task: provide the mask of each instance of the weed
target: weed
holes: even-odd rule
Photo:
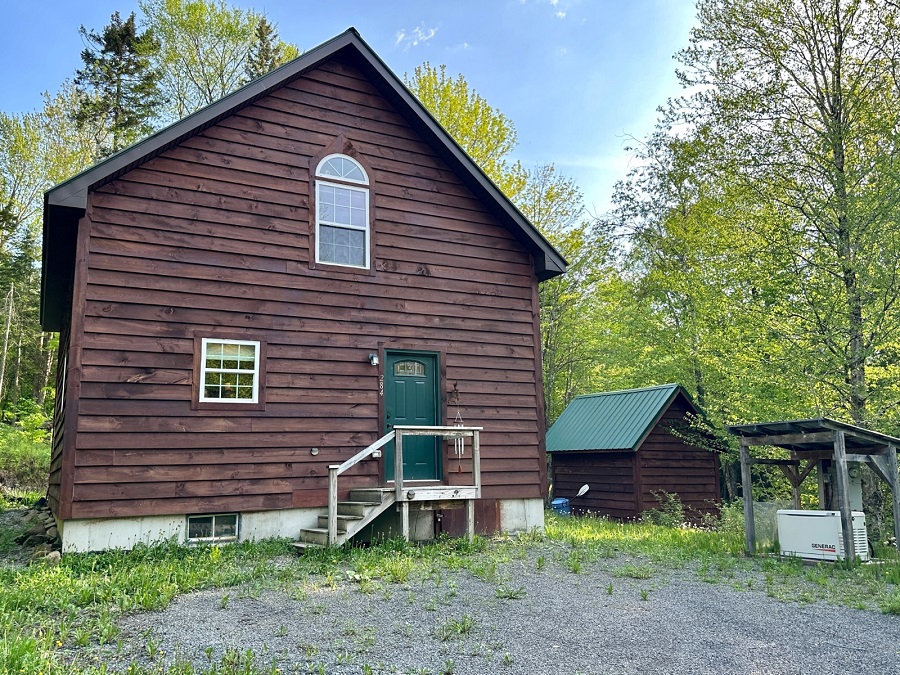
[[[642,580],[651,578],[652,574],[652,571],[650,567],[645,565],[637,565],[629,563],[621,566],[615,571],[615,575],[621,577],[625,577]]]
[[[578,549],[572,549],[569,553],[564,562],[565,565],[572,573],[577,574],[581,572],[582,568],[582,561]]]
[[[646,589],[641,589],[640,594],[641,600],[643,601],[647,601],[649,596],[649,591]]]
[[[472,615],[466,613],[459,619],[450,619],[443,623],[439,624],[435,627],[435,634],[440,640],[445,642],[455,637],[459,636],[468,635],[475,628],[476,622]]]
[[[606,588],[607,595],[612,595],[613,593],[613,584],[611,583],[609,583]]]
[[[527,592],[523,586],[514,588],[506,585],[501,585],[496,590],[496,597],[503,599],[520,599],[526,596]]]
[[[544,569],[545,565],[545,556],[541,555],[537,558],[537,569],[540,570]]]
[[[440,671],[440,675],[454,675],[456,666],[455,667],[455,662],[451,659],[447,659],[442,666]]]
[[[230,596],[226,594],[220,600],[219,605],[220,609],[226,609],[228,605],[230,598]]]
[[[514,661],[512,656],[509,652],[505,653],[503,657],[503,661],[504,665],[508,667],[513,665]]]

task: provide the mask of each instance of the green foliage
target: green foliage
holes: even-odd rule
[[[152,122],[161,103],[158,87],[161,71],[150,64],[159,50],[159,44],[150,31],[138,34],[134,12],[124,22],[116,11],[111,17],[110,22],[100,33],[81,26],[79,31],[86,46],[81,55],[83,68],[77,71],[74,81],[80,95],[78,106],[72,114],[79,127],[89,129],[96,135],[100,156],[111,155],[152,132]]]
[[[684,507],[678,495],[665,492],[653,492],[653,495],[659,504],[659,507],[645,510],[642,516],[642,520],[652,524],[667,527],[681,527],[686,521],[686,516]]]
[[[272,25],[267,22],[264,28],[259,27],[265,16],[254,11],[237,8],[221,0],[141,0],[139,6],[145,15],[146,25],[161,44],[156,63],[162,74],[160,85],[166,104],[164,115],[168,120],[175,121],[229,94],[254,76],[297,55],[297,48],[279,40]]]
[[[35,439],[34,434],[7,424],[0,424],[0,490],[13,489],[34,491],[42,494],[46,491],[50,460],[50,449],[48,441]]]
[[[278,37],[276,28],[263,16],[258,21],[255,32],[255,40],[250,49],[245,66],[245,79],[249,81],[265,75],[278,66],[298,56],[297,48],[282,41]]]
[[[470,88],[464,76],[459,74],[456,78],[448,76],[444,64],[436,68],[427,62],[415,69],[412,76],[404,75],[406,85],[450,135],[501,190],[510,198],[514,198],[525,186],[528,175],[519,162],[512,162],[508,157],[517,144],[517,134],[513,123],[501,112],[489,105],[485,98]]]

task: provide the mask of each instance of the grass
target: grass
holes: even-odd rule
[[[417,601],[415,589],[426,582],[441,590],[434,609],[457,593],[451,574],[462,570],[490,584],[485,592],[505,601],[525,597],[525,587],[511,582],[523,564],[544,574],[556,574],[563,584],[570,573],[590,574],[602,571],[621,580],[623,588],[648,601],[657,579],[676,570],[709,583],[721,583],[788,601],[821,601],[900,615],[900,562],[895,556],[878,565],[803,565],[799,561],[743,557],[743,532],[727,518],[719,530],[685,529],[642,522],[627,523],[547,514],[545,533],[485,540],[443,539],[423,547],[392,539],[368,548],[319,549],[297,557],[288,541],[274,541],[191,548],[168,544],[152,548],[140,547],[129,553],[68,554],[57,567],[39,563],[24,567],[0,567],[0,671],[25,675],[100,674],[104,671],[92,659],[100,645],[116,646],[118,617],[127,612],[164,609],[178,594],[219,587],[222,607],[235,598],[269,589],[284,590],[314,614],[327,613],[328,606],[316,601],[318,590],[341,585],[351,591],[387,597],[399,591]],[[156,664],[161,645],[148,633],[142,650],[154,666],[131,665],[129,675],[195,675],[239,672],[248,675],[277,672],[270,656],[235,651],[200,667],[178,661],[166,666]],[[478,631],[474,616],[465,614],[437,622],[433,634],[445,642]],[[369,639],[364,628],[344,622],[343,629],[355,641]],[[0,545],[9,533],[0,528]],[[614,585],[600,587],[611,595]],[[317,669],[321,662],[310,662],[308,667]]]

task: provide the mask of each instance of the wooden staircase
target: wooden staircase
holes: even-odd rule
[[[350,490],[350,501],[337,502],[337,536],[334,542],[334,546],[340,546],[354,536],[396,502],[394,488],[362,488]],[[318,518],[318,527],[301,529],[299,541],[293,544],[298,549],[316,548],[328,546],[328,511],[326,507]]]
[[[433,426],[395,426],[391,431],[340,465],[328,465],[328,505],[318,517],[318,527],[301,529],[299,539],[294,545],[300,550],[328,546],[340,546],[358,533],[392,505],[396,504],[401,516],[401,535],[408,540],[410,533],[410,504],[417,502],[466,501],[467,536],[472,540],[475,528],[474,508],[475,500],[481,498],[479,427]],[[410,488],[410,483],[403,484],[403,440],[405,436],[431,436],[459,441],[458,449],[462,454],[464,438],[472,438],[473,485],[433,485]],[[350,501],[338,502],[338,477],[364,459],[381,457],[381,448],[396,439],[394,451],[394,488],[356,488],[349,491]]]

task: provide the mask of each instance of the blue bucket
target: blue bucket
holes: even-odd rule
[[[551,507],[557,514],[565,516],[570,515],[570,504],[568,499],[564,498],[557,498],[551,501]]]

